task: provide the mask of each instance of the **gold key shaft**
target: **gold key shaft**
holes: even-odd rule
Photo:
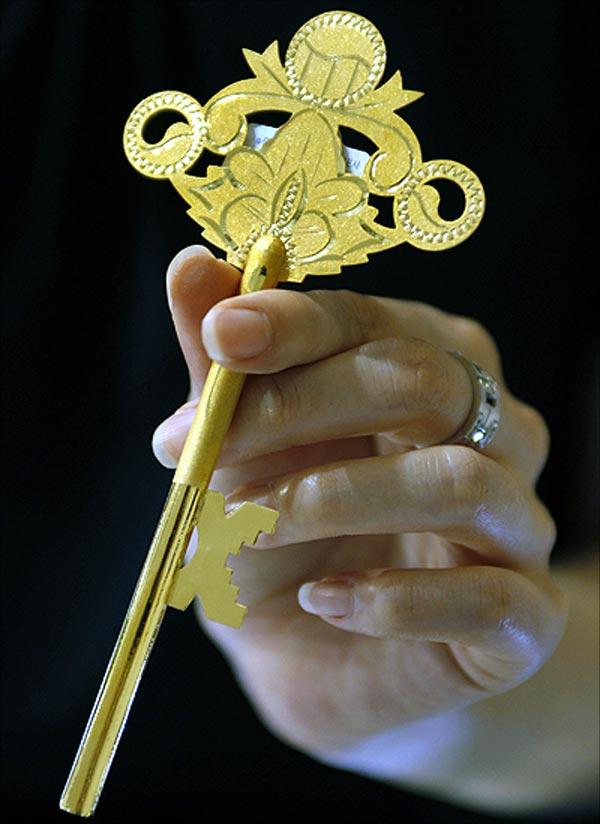
[[[235,411],[246,376],[212,362],[199,402],[198,407],[150,548],[60,801],[63,810],[83,816],[93,815],[145,666],[162,622],[174,577],[181,565],[223,443]],[[241,281],[240,294],[276,286],[284,270],[286,249],[278,238],[268,235],[259,239],[250,251]]]

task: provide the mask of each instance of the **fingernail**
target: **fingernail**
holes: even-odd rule
[[[202,338],[207,353],[211,359],[219,361],[224,360],[245,359],[257,356],[266,350],[272,344],[272,327],[266,314],[261,311],[243,308],[231,309],[222,309],[215,307],[206,314],[202,324]]]
[[[173,312],[173,301],[171,288],[173,279],[175,274],[184,264],[189,258],[199,258],[203,256],[214,257],[207,247],[200,245],[192,245],[180,250],[171,261],[168,267],[166,277],[166,291],[169,308]]]
[[[173,468],[177,466],[178,460],[175,456],[177,442],[183,440],[196,411],[195,405],[190,408],[186,405],[160,424],[155,431],[152,438],[152,448],[155,456],[162,465],[168,468]]]
[[[347,617],[351,615],[353,610],[353,582],[339,580],[333,581],[324,580],[319,582],[311,582],[303,584],[299,589],[298,598],[300,605],[306,612],[318,615],[336,617]]]

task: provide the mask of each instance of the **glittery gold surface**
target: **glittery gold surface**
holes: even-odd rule
[[[226,252],[229,261],[241,267],[254,239],[268,233],[282,238],[287,252],[286,280],[301,281],[307,274],[337,274],[342,266],[365,262],[369,254],[406,242],[425,250],[446,250],[470,236],[483,218],[484,190],[475,174],[454,160],[423,160],[418,141],[409,126],[396,112],[419,97],[421,93],[404,89],[399,71],[378,88],[387,61],[383,37],[371,23],[355,13],[338,11],[322,14],[307,22],[291,40],[282,65],[277,41],[260,53],[243,50],[254,76],[225,87],[203,106],[187,95],[172,90],[146,97],[132,112],[124,132],[125,153],[136,169],[148,177],[169,179],[190,206],[189,215],[203,227],[206,239]],[[376,146],[361,174],[350,174],[345,167],[338,127],[347,127],[368,137]],[[247,146],[248,116],[267,110],[290,113],[289,121],[259,151]],[[430,183],[443,177],[461,187],[466,203],[462,214],[453,221],[439,217],[439,193]],[[179,111],[185,121],[172,124],[160,142],[149,145],[142,136],[145,125],[156,113],[167,110]],[[394,228],[377,223],[377,211],[369,202],[369,194],[393,198]],[[204,178],[185,173],[205,150],[226,157],[221,166],[209,166]]]

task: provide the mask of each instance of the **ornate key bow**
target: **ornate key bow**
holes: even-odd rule
[[[203,106],[187,94],[171,90],[148,96],[133,110],[124,129],[124,148],[129,161],[143,176],[170,180],[189,205],[189,215],[203,227],[204,238],[225,251],[229,261],[243,270],[240,293],[278,286],[279,281],[302,281],[305,276],[339,273],[342,266],[368,261],[368,255],[405,242],[426,250],[444,250],[469,237],[483,217],[484,193],[478,178],[466,167],[452,160],[423,161],[416,136],[396,111],[421,95],[404,89],[399,71],[378,89],[387,55],[383,38],[373,24],[355,13],[335,11],[312,18],[292,38],[282,65],[276,41],[261,54],[243,50],[254,76],[225,87]],[[207,489],[246,377],[212,364],[151,546],[61,800],[62,809],[85,816],[94,811],[138,684],[168,604],[184,610],[197,594],[208,618],[239,628],[245,614],[226,566],[227,556],[254,542],[260,531],[273,532],[278,512],[248,502],[225,515],[222,495]],[[438,213],[439,195],[431,182],[444,177],[461,187],[465,200],[464,212],[456,220],[444,220]],[[150,118],[165,110],[177,112],[183,119],[171,125],[158,143],[148,143],[143,131]],[[371,155],[342,147],[338,128],[347,127],[364,134],[378,147]],[[247,115],[267,110],[287,112],[290,118],[277,130],[248,124]],[[377,223],[377,208],[369,203],[370,194],[393,198],[394,228]],[[205,150],[226,157],[220,166],[209,166],[203,178],[186,173]],[[188,564],[182,565],[193,528],[198,530],[198,548]]]

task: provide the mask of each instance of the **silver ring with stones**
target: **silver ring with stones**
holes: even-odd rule
[[[462,444],[482,449],[492,441],[500,423],[501,407],[500,390],[495,379],[481,367],[464,356],[461,352],[453,350],[445,350],[459,360],[465,367],[470,379],[473,391],[473,398],[471,408],[464,425],[450,438],[443,442],[447,444]]]

